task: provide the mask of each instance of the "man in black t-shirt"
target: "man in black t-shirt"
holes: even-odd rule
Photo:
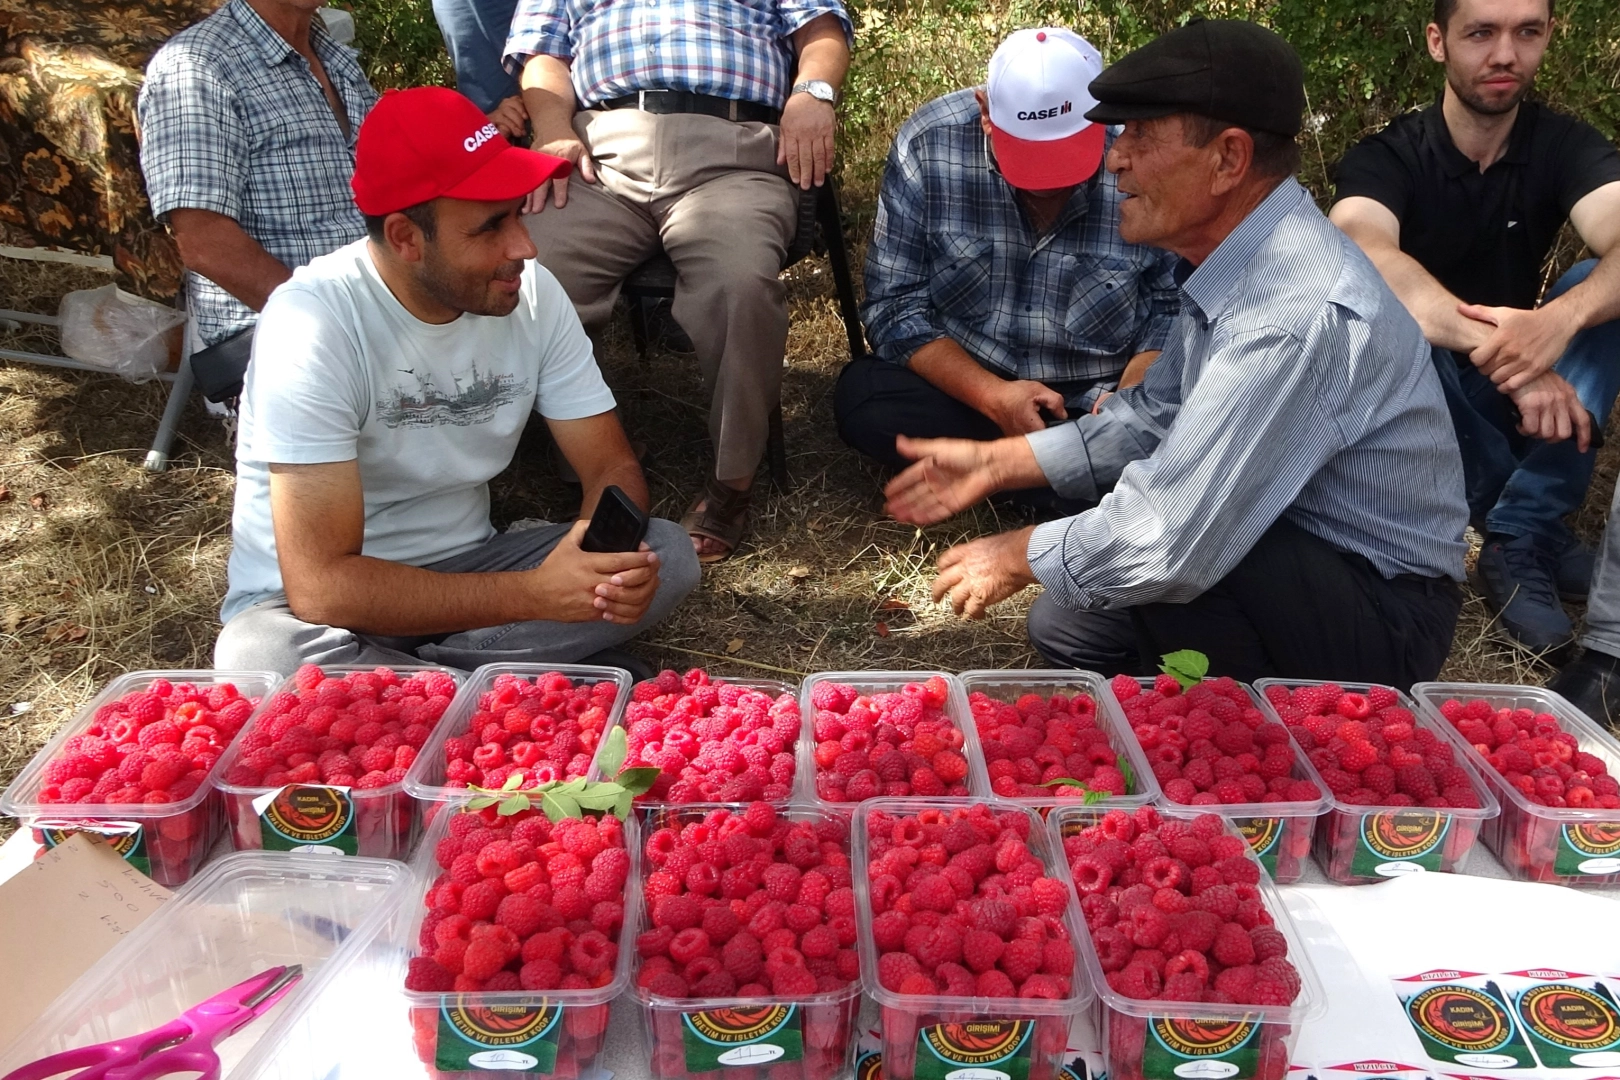
[[[1478,563],[1485,597],[1514,638],[1541,651],[1570,641],[1573,627],[1558,598],[1583,599],[1590,585],[1592,555],[1578,544],[1562,519],[1584,501],[1593,466],[1592,430],[1601,431],[1620,386],[1620,153],[1593,127],[1524,98],[1532,84],[1552,29],[1551,0],[1435,0],[1434,22],[1426,28],[1430,55],[1445,66],[1446,86],[1437,105],[1405,115],[1351,149],[1340,164],[1332,219],[1364,249],[1425,331],[1446,392],[1463,457],[1471,517],[1486,538]],[[1566,218],[1599,258],[1574,265],[1541,299],[1544,261]]]

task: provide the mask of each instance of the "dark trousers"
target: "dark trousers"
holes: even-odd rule
[[[1365,558],[1337,550],[1291,523],[1278,521],[1230,573],[1202,595],[1186,604],[1154,603],[1129,609],[1143,671],[1154,671],[1163,653],[1195,648],[1209,657],[1211,673],[1247,681],[1266,676],[1389,684],[1402,688],[1436,678],[1449,652],[1461,603],[1460,587],[1449,579],[1405,575],[1386,580]],[[1096,658],[1110,626],[1113,640],[1122,643],[1120,612],[1080,612],[1064,609],[1043,595],[1031,610],[1028,626],[1032,643],[1049,661],[1067,666],[1089,654]]]
[[[834,391],[834,410],[838,433],[847,445],[896,472],[912,464],[895,450],[895,440],[899,434],[914,438],[956,438],[991,441],[1004,437],[997,423],[936,387],[907,367],[864,355],[850,361],[841,372]],[[1043,516],[1073,514],[1090,505],[1061,498],[1048,487],[1003,493],[992,500]],[[1064,395],[1071,417],[1081,408],[1095,384],[1089,383],[1049,383],[1049,387]]]

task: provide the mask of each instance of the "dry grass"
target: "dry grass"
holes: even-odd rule
[[[154,476],[140,465],[162,409],[165,386],[0,362],[0,785],[9,780],[48,735],[104,682],[126,669],[208,667],[229,544],[231,460],[223,429],[193,401],[185,417],[169,471]],[[792,326],[783,407],[793,483],[787,493],[761,488],[751,536],[740,556],[707,571],[704,584],[674,616],[636,647],[649,659],[674,667],[700,665],[735,676],[796,678],[815,670],[1019,667],[1037,663],[1022,629],[1028,598],[1003,605],[984,623],[963,623],[928,601],[932,561],[950,543],[1009,526],[987,508],[927,531],[900,525],[882,516],[878,474],[838,441],[832,421],[830,392],[847,350],[823,260],[811,258],[789,273]],[[652,446],[646,469],[659,515],[677,518],[702,479],[708,452],[701,387],[695,361],[656,351],[644,361],[635,356],[623,321],[615,321],[600,351],[629,431]],[[524,438],[513,466],[492,485],[497,525],[523,517],[570,518],[578,495],[558,480],[539,426]],[[1541,682],[1552,669],[1492,629],[1480,600],[1469,599],[1444,676],[1472,681]],[[94,271],[0,259],[0,306],[51,312],[62,291],[104,283]],[[1620,441],[1612,439],[1576,528],[1591,541],[1601,534],[1620,457]],[[0,347],[55,351],[54,333],[0,334]]]

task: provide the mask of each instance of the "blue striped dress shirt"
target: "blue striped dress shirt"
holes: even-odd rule
[[[1092,500],[1113,483],[1094,510],[1036,527],[1026,551],[1034,573],[1059,603],[1073,609],[1114,609],[1154,602],[1188,602],[1224,578],[1280,516],[1343,551],[1365,556],[1386,578],[1404,574],[1462,579],[1466,509],[1458,445],[1422,332],[1361,251],[1323,216],[1303,188],[1291,179],[1280,184],[1182,283],[1182,313],[1144,382],[1108,398],[1099,413],[1025,436],[1052,485],[1061,495]]]

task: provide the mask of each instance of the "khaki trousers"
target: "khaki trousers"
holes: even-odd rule
[[[606,324],[625,276],[662,247],[678,272],[672,314],[693,341],[710,399],[709,429],[720,479],[752,478],[765,450],[769,416],[779,401],[788,325],[784,287],[779,277],[785,252],[796,232],[799,194],[776,163],[777,127],[690,114],[661,115],[623,109],[578,112],[573,126],[598,165],[598,184],[571,178],[565,207],[551,206],[525,219],[542,264],[564,285],[587,331],[594,335]]]

